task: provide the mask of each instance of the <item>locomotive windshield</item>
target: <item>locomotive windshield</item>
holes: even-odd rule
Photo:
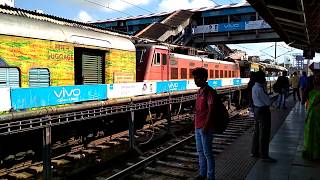
[[[136,50],[136,62],[139,63],[143,63],[144,58],[146,51],[146,49],[141,47],[138,47]]]

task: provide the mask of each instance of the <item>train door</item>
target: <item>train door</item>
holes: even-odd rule
[[[105,60],[104,62],[105,56],[106,51],[88,49],[82,48],[75,48],[75,84],[81,85],[82,84],[104,84],[105,82]]]
[[[169,58],[168,54],[168,50],[164,49],[155,49],[155,56],[154,61],[156,61],[155,63],[159,65],[160,69],[161,79],[159,80],[165,81],[169,80],[169,69],[168,58]]]

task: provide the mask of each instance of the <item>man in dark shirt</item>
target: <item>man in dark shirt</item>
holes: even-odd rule
[[[289,80],[287,76],[287,72],[285,70],[282,74],[282,76],[278,77],[276,84],[277,83],[279,87],[280,92],[279,90],[278,101],[278,108],[282,108],[284,109],[286,108],[286,104],[285,103],[286,97],[289,91]]]

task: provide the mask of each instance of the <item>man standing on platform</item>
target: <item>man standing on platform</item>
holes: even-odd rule
[[[285,100],[286,102],[286,96],[288,95],[289,89],[289,79],[285,76],[287,76],[287,72],[285,71],[283,71],[282,74],[282,76],[279,76],[276,83],[279,87],[278,103],[278,107],[279,109],[281,108],[286,109],[286,105]]]
[[[295,73],[294,71],[293,76],[291,79],[291,86],[293,89],[293,96],[295,102],[296,100],[296,95],[299,101],[301,101],[299,89],[299,77],[296,71]]]
[[[271,116],[270,107],[271,101],[264,88],[265,86],[264,85],[266,81],[265,77],[265,73],[261,71],[257,71],[255,75],[256,82],[252,89],[252,99],[254,107],[255,121],[255,126],[253,139],[251,156],[254,157],[259,157],[263,160],[267,162],[276,162],[276,160],[270,157],[269,154],[269,145],[271,129]]]
[[[208,74],[207,70],[203,68],[196,68],[192,73],[196,85],[200,88],[197,94],[195,112],[196,112],[195,121],[195,132],[196,146],[199,157],[199,163],[200,175],[196,178],[200,180],[205,179],[211,180],[215,179],[215,163],[213,154],[212,150],[213,132],[213,114],[214,112],[213,107],[215,94],[215,90],[209,86],[207,82]]]

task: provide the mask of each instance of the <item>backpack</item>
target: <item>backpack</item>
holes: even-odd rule
[[[213,130],[214,133],[217,134],[221,134],[225,131],[230,120],[229,118],[229,114],[227,109],[222,102],[221,97],[221,95],[217,94],[216,90],[213,89],[214,93],[214,101],[215,106],[214,113]],[[207,90],[205,96],[207,96],[208,91]]]

